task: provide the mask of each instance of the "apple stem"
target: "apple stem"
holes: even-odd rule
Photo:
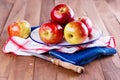
[[[78,20],[81,20],[81,17],[79,17]]]

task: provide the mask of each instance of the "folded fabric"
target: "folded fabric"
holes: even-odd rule
[[[56,46],[52,46],[52,47],[40,44],[33,41],[29,38],[27,39],[22,38],[14,36],[15,37],[9,37],[8,42],[7,40],[3,48],[3,52],[6,53],[10,53],[10,52],[16,55],[30,56],[31,55],[22,51],[27,51],[25,50],[29,51],[27,50],[34,52],[39,53],[37,54],[48,52],[49,50],[59,48]]]
[[[77,52],[75,51],[79,51],[82,50],[86,48],[97,47],[110,47],[115,48],[116,45],[115,44],[114,38],[111,36],[102,37],[98,40],[94,42],[88,44],[77,46],[66,47],[64,46],[49,46],[37,43],[38,42],[35,42],[29,38],[26,39],[14,36],[15,37],[9,37],[9,38],[6,42],[3,48],[3,52],[6,53],[12,52],[13,53],[16,55],[20,55],[29,56],[31,55],[29,54],[21,51],[27,51],[25,50],[29,51],[27,50],[34,52],[39,53],[37,54],[48,52],[49,50],[56,49],[60,52],[68,53],[71,54]]]
[[[72,54],[76,52],[76,51],[80,51],[87,48],[98,47],[108,47],[115,48],[116,44],[115,46],[115,42],[114,37],[110,36],[100,37],[98,40],[88,44],[76,46],[67,47],[65,46],[49,46],[41,44],[38,43],[33,41],[30,37],[26,39],[15,36],[13,37],[9,37],[4,46],[3,47],[3,52],[6,53],[10,53],[10,52],[16,55],[28,56],[32,56],[30,54],[23,52],[27,50],[28,52],[28,50],[34,52],[38,53],[39,54],[47,52],[49,52],[49,50],[56,49],[58,53],[59,52],[60,52]],[[37,27],[32,27],[31,29],[32,31],[40,26],[35,26]]]
[[[50,49],[49,54],[57,58],[62,60],[73,64],[82,66],[87,64],[100,57],[103,55],[105,56],[110,55],[112,55],[116,53],[116,49],[115,48],[101,47],[93,47],[91,48],[87,48],[83,50],[75,52],[74,54],[68,54],[61,52],[60,52],[56,50],[51,50]]]
[[[24,52],[25,51],[30,51],[35,52],[39,54],[48,52],[51,55],[55,57],[64,61],[66,61],[76,65],[80,65],[82,66],[89,63],[98,58],[102,56],[102,55],[106,56],[107,55],[112,55],[116,53],[116,48],[115,50],[116,45],[115,42],[114,37],[110,36],[101,37],[97,40],[88,44],[81,45],[77,46],[50,46],[42,44],[35,42],[29,37],[26,39],[15,36],[11,37],[10,36],[3,47],[3,52],[6,53],[12,53],[16,55],[28,56],[32,56],[28,53]],[[33,30],[39,27],[40,26],[37,26],[35,27],[30,28]]]

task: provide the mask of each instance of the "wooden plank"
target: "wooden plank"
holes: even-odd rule
[[[23,57],[14,57],[16,56],[10,57],[9,56],[7,57],[4,53],[4,56],[0,56],[3,58],[0,58],[4,60],[3,61],[0,66],[1,66],[2,70],[2,72],[6,72],[6,76],[7,76],[9,80],[15,80],[19,79],[21,80],[22,77],[22,79],[25,78],[26,80],[29,79],[27,80],[32,80],[33,75],[32,77],[31,74],[33,74],[33,67],[32,63],[29,63],[31,62],[29,61],[34,62],[34,59],[32,58],[28,58],[30,57],[23,59]],[[9,24],[19,19],[19,18],[23,19],[24,18],[25,10],[27,2],[27,0],[20,0],[22,1],[17,0],[14,5],[8,18],[6,22],[5,26],[3,30],[3,32],[0,39],[1,41],[1,46],[0,46],[2,50],[2,47],[4,43],[8,38],[7,32],[7,28],[8,24]],[[30,64],[31,65],[30,66],[25,64],[28,64],[26,63]],[[15,61],[16,62],[13,62],[13,58]],[[26,62],[24,63],[22,65],[22,62]],[[17,65],[15,64],[18,63]],[[17,71],[18,69],[18,72],[15,71]],[[25,73],[27,74],[22,74]],[[11,66],[12,65],[14,66]],[[19,69],[18,68],[19,66]]]
[[[91,20],[93,24],[93,28],[94,27],[98,29],[100,29],[104,32],[103,33],[104,36],[109,35],[109,34],[100,16],[99,13],[96,8],[94,4],[93,0],[88,0],[90,1],[85,0],[84,2],[83,0],[84,9],[88,16]],[[86,7],[86,5],[87,5],[87,6]]]
[[[33,80],[33,75],[34,71],[33,73],[34,68],[33,70],[34,66],[34,58],[32,57],[26,57],[20,56],[16,56],[12,62],[11,68],[8,78],[8,80]]]
[[[8,0],[10,1],[4,0],[0,0],[0,44],[1,42],[0,49],[0,80],[5,80],[7,79],[2,77],[7,77],[9,73],[10,67],[8,67],[12,64],[10,64],[12,60],[12,57],[14,56],[8,55],[3,54],[2,50],[3,46],[2,47],[3,43],[1,43],[2,37],[1,38],[2,34],[3,31],[4,27],[4,26],[8,17],[14,3],[14,0]]]
[[[14,57],[13,55],[7,54],[3,54],[0,50],[0,77],[7,77],[9,74],[9,72],[11,68],[12,61]]]
[[[5,77],[0,77],[0,80],[7,80],[7,78]]]
[[[119,25],[120,25],[118,21],[116,19],[114,15],[114,13],[112,13],[111,9],[108,4],[104,1],[102,1],[102,3],[96,1],[96,4],[99,3],[99,6],[97,6],[99,11],[101,14],[101,16],[105,16],[101,18],[103,19],[105,26],[106,24],[106,27],[108,30],[110,34],[110,35],[114,36],[116,40],[116,44],[119,44],[120,44],[119,37],[120,32],[119,29],[120,29]],[[119,53],[120,47],[119,49],[119,45],[117,45],[117,49]],[[102,10],[101,12],[102,8],[104,8],[104,13]],[[104,6],[100,5],[103,4],[104,4]]]
[[[120,5],[119,7],[120,0],[104,0],[105,2],[109,4],[109,5],[113,10],[114,11],[118,13],[120,12]]]
[[[39,24],[41,17],[40,16],[41,12],[40,14],[41,8],[42,0],[36,0],[32,1],[34,0],[29,0],[27,6],[26,10],[25,17],[24,19],[28,21],[30,23],[31,27],[40,25],[40,22]]]
[[[49,21],[51,18],[50,17],[50,13],[54,5],[54,0],[48,2],[47,0],[42,0],[41,10],[40,13],[41,13],[40,16],[40,25],[44,23],[45,22]]]
[[[71,0],[69,2],[69,4],[73,10],[74,12],[74,17],[76,20],[81,17],[83,16],[87,16],[87,15],[84,9],[84,5],[82,0],[76,1],[73,3],[73,1]],[[77,4],[77,8],[76,6]]]
[[[118,38],[119,31],[118,31],[120,27],[119,28],[119,24],[115,18],[114,15],[108,5],[105,1],[101,1],[97,0],[95,1],[96,5],[96,6],[103,20],[105,25],[106,25],[106,27],[108,30],[110,34],[111,35],[112,35],[116,38],[117,44],[119,43]],[[106,80],[119,80],[120,73],[119,75],[120,68],[120,64],[119,61],[120,61],[119,57],[117,54],[113,56],[107,58],[101,59],[101,63],[105,77]],[[119,46],[117,46],[117,49],[119,53]]]
[[[80,77],[84,74],[79,74],[69,70],[59,67],[57,69],[57,80],[62,80],[60,79],[65,80],[84,80]]]
[[[35,80],[49,80],[47,79],[52,80],[56,80],[56,66],[51,63],[46,61],[39,58],[36,58],[35,63],[34,79]],[[50,12],[54,5],[54,0],[48,2],[48,0],[42,0],[41,4],[40,7],[41,5],[40,18],[39,16],[40,20],[40,25],[43,24],[43,23],[48,21],[49,19],[50,21]]]
[[[34,70],[34,66],[35,58],[31,57],[25,57],[19,56],[15,58],[15,61],[11,70],[10,74],[8,78],[8,80],[24,80],[22,79],[27,80],[33,80]],[[25,7],[25,11],[24,14],[20,14],[24,16],[23,18],[28,21],[31,25],[31,26],[35,25],[39,25],[40,11],[38,11],[42,8],[40,7],[41,5],[40,6],[41,1],[40,0],[36,0],[32,1],[34,0],[30,0],[25,2],[27,3],[24,5],[27,5],[23,7]],[[19,1],[18,2],[19,4]]]
[[[52,80],[56,80],[56,75],[57,77],[56,70],[56,66],[51,63],[46,61],[39,58],[36,58],[35,65],[34,78],[34,80],[49,80],[47,79]]]
[[[74,17],[76,20],[80,17],[83,16],[87,16],[86,12],[82,9],[84,9],[83,6],[84,8],[83,1],[81,0],[75,1],[69,0],[63,1],[65,0],[56,0],[55,3],[55,5],[62,3],[69,5],[73,10],[74,12]],[[77,8],[76,6],[77,4]]]
[[[115,8],[115,4],[119,7],[118,3],[116,3],[120,0],[112,0],[114,1],[108,0],[79,0],[75,1],[71,0],[51,0],[53,1],[49,2],[46,0],[16,0],[14,4],[14,0],[0,0],[0,11],[4,11],[1,13],[4,13],[2,17],[0,17],[1,21],[3,17],[3,21],[0,24],[1,28],[0,29],[0,36],[1,34],[0,41],[0,45],[1,43],[0,50],[0,80],[49,80],[98,80],[119,80],[120,72],[120,59],[119,55],[120,51],[119,45],[117,45],[118,54],[114,55],[115,56],[104,57],[96,60],[85,66],[85,72],[82,74],[78,74],[72,71],[56,66],[46,61],[39,58],[31,57],[16,56],[11,54],[3,54],[2,49],[4,42],[8,39],[7,30],[7,25],[17,20],[18,19],[24,19],[30,22],[31,26],[41,25],[43,23],[49,20],[50,18],[50,12],[54,5],[56,5],[60,3],[64,3],[70,5],[73,10],[74,10],[75,14],[75,18],[77,18],[81,16],[89,16],[92,21],[94,26],[103,30],[103,34],[104,36],[108,35],[112,35],[116,38],[117,44],[120,44],[119,37],[120,32],[119,31],[120,27],[118,26],[120,25],[119,20],[119,9],[114,10]],[[4,8],[8,8],[5,11]],[[116,16],[117,13],[117,18]]]
[[[8,1],[4,0],[0,0],[0,13],[1,11],[0,16],[0,36],[4,28],[5,22],[6,21],[10,11],[14,3],[14,0],[10,0]]]
[[[97,4],[98,5],[98,2],[99,4],[99,6],[96,7],[98,7],[98,9],[101,13],[101,16],[105,15],[103,16],[105,17],[102,17],[103,20],[107,28],[111,35],[113,35],[116,39],[118,43],[117,44],[119,44],[119,35],[117,34],[120,34],[119,30],[120,26],[119,28],[119,23],[116,19],[113,12],[114,9],[111,8],[109,4],[104,1],[102,1],[102,3],[98,1],[96,1],[96,6]],[[105,7],[104,10],[104,12],[101,12],[101,11],[102,8]],[[104,4],[104,6],[100,6],[102,5],[100,4]],[[116,46],[118,47],[119,45]],[[113,3],[114,3],[114,2],[113,1]],[[117,12],[116,11],[116,13],[117,13]]]
[[[57,80],[62,80],[60,79],[65,80],[82,80],[82,79],[79,75],[81,74],[78,74],[72,71],[59,67],[57,67]],[[71,7],[76,14],[77,12],[77,9],[73,9],[75,8],[75,5],[79,4],[80,0],[79,1],[65,0],[55,0],[55,5],[61,4],[61,3],[69,5]],[[76,16],[75,17],[79,16],[78,15],[77,13]],[[81,11],[82,11],[82,10],[81,9]],[[81,14],[82,14],[82,13],[81,12]]]
[[[90,0],[88,1],[89,0],[85,0],[73,1],[71,0],[64,2],[64,0],[61,0],[61,3],[60,1],[55,3],[58,3],[56,4],[63,3],[70,5],[70,6],[73,10],[75,13],[75,18],[78,18],[82,16],[86,16],[90,17],[90,18],[92,21],[95,27],[99,25],[101,26],[99,22],[99,21],[97,20],[98,16],[99,18],[101,17],[97,14],[99,13],[97,11],[96,14],[93,14],[97,17],[93,18],[95,17],[91,15],[93,15],[92,11],[95,11],[95,8],[92,7],[92,9],[88,7],[90,7],[94,5],[94,3],[92,3],[92,5]],[[89,64],[85,66],[85,73],[84,73],[79,76],[80,75],[76,75],[77,78],[74,79],[78,80],[76,79],[80,80],[78,79],[83,80],[104,80],[104,76],[102,70],[99,60],[95,60],[97,61],[92,62]],[[66,75],[60,72],[58,69],[59,75],[61,73],[60,77],[66,77],[67,74],[67,76],[71,78],[74,76],[71,77],[71,73],[73,75],[73,73],[72,72],[66,73]],[[102,25],[104,26],[104,25],[101,20],[101,19],[98,19],[100,20]],[[98,21],[96,24],[95,21],[97,21]],[[77,4],[77,8],[76,6]],[[68,78],[64,78],[66,79]]]
[[[83,80],[90,80],[88,79],[93,80],[105,80],[104,75],[102,71],[102,68],[100,64],[99,59],[96,60],[85,66],[85,74],[84,72],[82,76],[81,76]]]
[[[15,3],[13,7],[10,14],[9,15],[8,19],[7,19],[5,24],[4,27],[3,31],[1,35],[0,42],[1,40],[0,44],[1,44],[0,48],[2,48],[5,42],[8,38],[7,29],[8,25],[19,19],[24,19],[25,10],[26,6],[25,8],[26,4],[25,6],[27,0],[24,1],[24,0],[20,2],[19,2],[16,0],[16,2],[15,0],[16,4]]]
[[[103,68],[103,73],[105,77],[106,80],[119,80],[120,72],[119,74],[120,70],[120,62],[119,64],[120,60],[118,56],[119,55],[114,55],[114,56],[102,58],[101,60],[102,70]],[[117,73],[117,74],[116,75],[116,73]]]
[[[120,0],[105,0],[105,1],[108,5],[110,9],[111,7],[111,10],[119,23],[120,25],[120,5],[119,7]]]

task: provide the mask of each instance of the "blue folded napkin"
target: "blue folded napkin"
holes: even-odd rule
[[[100,56],[105,56],[112,55],[116,53],[116,49],[115,48],[101,47],[93,47],[91,48],[87,48],[83,50],[76,52],[72,54],[69,54],[65,53],[55,50],[51,50],[50,49],[49,54],[57,58],[62,60],[73,64],[82,66],[87,64],[98,58],[102,57]]]

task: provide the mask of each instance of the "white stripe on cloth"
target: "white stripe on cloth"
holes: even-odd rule
[[[95,46],[100,47],[110,47],[114,48],[116,47],[114,37],[110,36],[102,37],[98,40],[94,42],[87,44],[79,46],[66,47],[60,46],[49,46],[37,43],[33,41],[29,38],[27,39],[25,39],[18,37],[13,36],[15,37],[10,37],[6,42],[3,48],[3,52],[5,53],[9,53],[11,52],[17,55],[29,56],[31,55],[22,51],[29,51],[27,50],[34,52],[38,53],[38,54],[47,52],[52,49],[57,49],[59,51],[67,53],[73,53],[79,50],[86,48],[93,47],[97,47]]]

